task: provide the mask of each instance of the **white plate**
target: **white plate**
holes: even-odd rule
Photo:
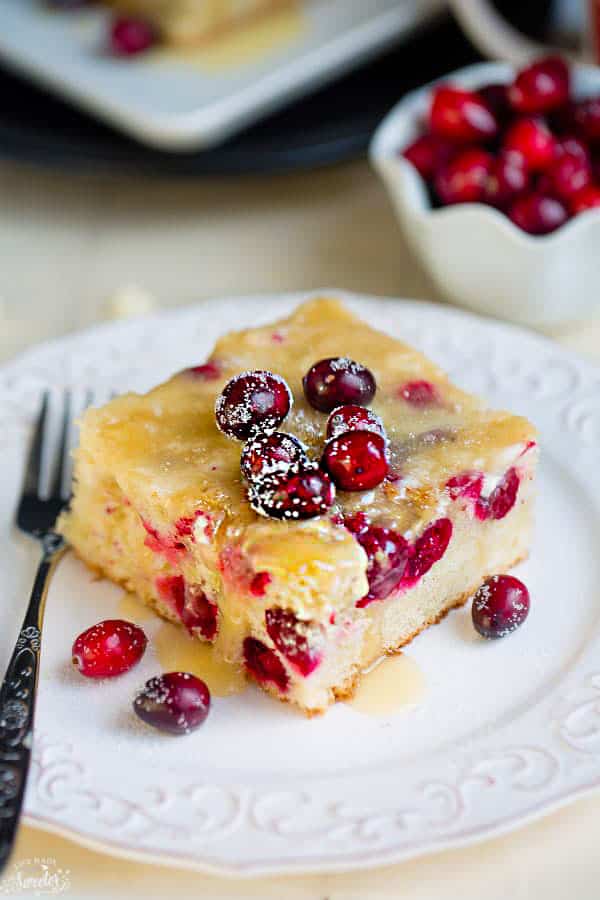
[[[281,36],[271,47],[261,31],[258,41],[267,41],[263,54],[247,54],[247,48],[232,43],[231,57],[222,64],[206,64],[206,54],[199,50],[191,61],[171,53],[153,53],[135,59],[119,60],[105,54],[108,13],[97,9],[58,14],[46,11],[42,0],[2,0],[0,11],[0,59],[144,143],[167,150],[189,150],[212,146],[291,100],[344,73],[427,20],[444,6],[440,0],[307,0],[297,28],[281,28]]]
[[[70,669],[70,642],[85,626],[118,613],[121,590],[94,580],[73,558],[67,558],[57,574],[48,603],[33,767],[27,793],[27,813],[32,822],[117,853],[232,874],[348,869],[390,863],[431,850],[470,842],[509,829],[598,785],[600,778],[600,651],[598,534],[600,526],[600,481],[597,450],[600,439],[600,371],[539,337],[454,310],[416,302],[350,297],[347,302],[374,325],[415,343],[445,367],[463,387],[484,393],[491,402],[530,416],[541,429],[542,457],[536,537],[531,559],[518,570],[533,594],[528,623],[504,641],[484,642],[472,633],[468,609],[458,611],[414,641],[407,650],[423,671],[428,686],[422,703],[387,720],[368,717],[340,703],[323,717],[310,720],[252,688],[240,696],[216,701],[206,726],[190,737],[170,739],[134,723],[129,706],[135,688],[159,668],[151,652],[133,672],[110,684],[88,683]],[[262,324],[293,308],[298,296],[215,300],[176,314],[106,326],[38,348],[0,372],[1,521],[0,566],[4,601],[0,615],[0,662],[5,660],[14,641],[33,571],[34,550],[10,531],[27,433],[43,387],[90,384],[100,390],[146,388],[175,370],[202,360],[217,335],[231,326]]]

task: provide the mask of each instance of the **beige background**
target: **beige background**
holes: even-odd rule
[[[289,177],[182,182],[73,176],[40,172],[7,164],[0,165],[0,360],[39,341],[115,315],[142,314],[155,306],[170,307],[217,295],[294,290],[333,286],[370,293],[437,299],[427,278],[407,252],[382,188],[364,163]],[[81,898],[251,898],[286,900],[372,900],[407,897],[413,900],[520,900],[526,898],[597,900],[600,896],[600,798],[588,798],[508,836],[468,849],[452,851],[369,873],[246,881],[231,881],[119,860],[85,850],[66,840],[24,826],[15,854],[15,862],[37,856],[54,857],[59,868],[70,869],[70,896]],[[600,361],[600,321],[556,330],[555,339]]]

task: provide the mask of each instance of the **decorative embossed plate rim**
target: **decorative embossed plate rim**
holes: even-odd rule
[[[77,687],[56,667],[64,655],[64,646],[56,646],[61,609],[50,599],[34,755],[26,805],[28,821],[96,848],[130,857],[234,875],[340,870],[388,864],[429,851],[473,842],[511,829],[600,785],[600,670],[594,662],[600,650],[599,609],[593,589],[596,569],[586,544],[577,559],[589,562],[590,572],[574,584],[571,617],[584,617],[583,639],[555,651],[562,659],[531,655],[538,679],[534,693],[523,700],[515,683],[515,706],[499,712],[491,727],[479,727],[463,740],[439,744],[405,762],[391,756],[332,772],[315,770],[299,779],[280,771],[213,772],[206,781],[182,771],[155,785],[156,758],[141,755],[128,766],[125,779],[110,780],[105,751],[97,756],[68,732],[61,701],[76,696]],[[335,292],[373,323],[416,344],[447,369],[458,382],[532,416],[540,427],[544,452],[552,461],[545,481],[551,492],[559,481],[562,525],[582,541],[600,518],[600,489],[595,452],[600,436],[600,370],[546,340],[513,327],[426,303],[361,297]],[[38,347],[0,370],[0,445],[5,463],[0,489],[4,538],[0,545],[0,571],[8,588],[12,618],[0,640],[0,651],[6,659],[16,632],[22,593],[31,577],[31,557],[6,525],[14,500],[25,440],[43,388],[92,385],[102,394],[129,387],[142,390],[177,368],[198,361],[222,329],[272,320],[307,295],[220,299],[168,315],[103,326]],[[522,645],[520,633],[501,645],[507,670],[518,665],[515,655],[544,642],[545,617],[536,619]],[[56,578],[61,601],[74,616],[68,593],[81,587],[81,571],[68,559]],[[414,644],[417,654],[440,645],[457,647],[458,634],[444,624]],[[276,719],[281,709],[266,698],[246,694],[243,699],[257,716]],[[332,729],[281,717],[284,729],[305,730],[317,742]],[[559,549],[534,550],[532,579],[548,568]],[[488,665],[488,651],[471,662],[472,646],[458,647],[467,667]],[[82,716],[82,738],[93,735],[94,723]],[[325,717],[343,728],[347,710]],[[551,539],[545,512],[539,527]],[[161,763],[176,751],[166,744]],[[405,727],[421,727],[416,719],[404,719]],[[365,738],[358,722],[357,741]],[[445,621],[461,622],[458,614]]]

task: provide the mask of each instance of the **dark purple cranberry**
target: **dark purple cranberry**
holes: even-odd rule
[[[592,144],[600,144],[600,96],[582,100],[575,104],[573,115],[575,124],[579,133],[582,138]]]
[[[478,93],[484,102],[494,115],[497,121],[504,126],[513,115],[508,96],[508,85],[497,83],[491,83],[479,89]]]
[[[217,399],[215,409],[217,424],[221,431],[230,437],[245,440],[259,428],[263,431],[274,430],[288,415],[293,402],[291,392],[284,379],[267,371],[256,370],[240,374],[229,381]]]
[[[246,479],[251,480],[271,475],[289,475],[298,472],[307,465],[308,461],[305,451],[300,441],[292,435],[280,432],[274,432],[270,434],[258,433],[250,438],[245,444],[241,457],[241,470]]]
[[[157,33],[151,24],[141,19],[130,17],[119,17],[112,23],[110,31],[110,45],[113,53],[120,56],[130,56],[139,54],[151,48],[157,42]]]
[[[133,708],[138,717],[155,728],[175,734],[187,734],[199,727],[206,720],[210,707],[210,692],[205,683],[192,674],[179,672],[172,672],[154,677],[147,681],[145,687],[136,697],[133,703]]]
[[[329,439],[350,431],[364,430],[379,433],[382,437],[386,437],[385,429],[382,420],[368,408],[355,405],[346,405],[337,408],[330,414],[327,425],[327,438]]]
[[[321,462],[322,466],[329,474],[339,489],[347,491],[358,491],[369,490],[380,484],[385,478],[388,472],[386,441],[380,434],[368,431],[348,432],[330,440],[326,445]]]
[[[303,378],[304,393],[310,405],[321,412],[330,412],[337,407],[348,404],[365,406],[371,402],[376,392],[376,381],[371,371],[359,363],[344,357],[324,359],[313,365]]]
[[[257,639],[248,636],[244,641],[243,648],[245,668],[261,684],[273,684],[284,694],[289,686],[289,677],[283,665],[276,652]]]
[[[508,215],[515,225],[531,235],[543,235],[551,233],[564,224],[569,219],[569,214],[563,203],[558,199],[545,194],[537,193],[526,193],[516,198],[509,208]]]
[[[475,629],[484,637],[490,639],[498,639],[506,636],[519,627],[526,620],[530,606],[530,600],[529,593],[525,585],[515,577],[508,575],[496,575],[486,579],[474,596],[472,607],[472,618]]]
[[[253,509],[259,514],[277,519],[300,520],[312,518],[324,514],[333,504],[335,497],[335,487],[327,474],[313,464],[305,467],[296,474],[288,475],[267,475],[261,478],[254,478],[248,487],[248,498]]]
[[[277,649],[302,676],[306,677],[314,671],[322,660],[322,654],[319,647],[314,645],[320,641],[320,627],[315,623],[302,621],[297,618],[293,611],[276,607],[266,610],[265,619],[267,632]]]
[[[500,154],[494,161],[486,181],[484,198],[486,202],[500,209],[506,208],[514,198],[529,187],[529,176],[519,157],[504,154]]]

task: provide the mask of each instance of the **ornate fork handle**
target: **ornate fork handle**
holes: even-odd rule
[[[11,852],[22,808],[31,755],[33,724],[40,660],[41,632],[45,604],[50,577],[65,548],[63,538],[50,532],[42,538],[43,554],[36,576],[28,608],[0,690],[0,870],[4,865]]]

